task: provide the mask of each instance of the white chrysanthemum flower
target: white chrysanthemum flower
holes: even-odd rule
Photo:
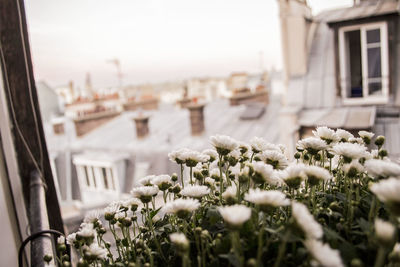
[[[114,216],[115,213],[119,212],[120,208],[121,207],[119,202],[113,202],[109,204],[104,210],[104,216],[107,217],[107,215]]]
[[[222,194],[222,198],[228,201],[228,202],[232,200],[236,199],[237,190],[236,186],[230,186],[228,187],[227,187],[225,191]]]
[[[262,138],[258,137],[255,137],[250,140],[250,144],[253,152],[256,153],[257,153],[268,150],[274,150],[280,152],[282,152],[279,146],[272,144],[268,143],[267,141]]]
[[[349,138],[348,142],[356,144],[364,145],[364,142],[362,138],[358,137],[357,138],[353,137],[354,138]]]
[[[123,201],[123,206],[128,208],[133,207],[131,206],[137,207],[141,204],[140,200],[137,198],[130,198]]]
[[[147,203],[150,202],[152,197],[157,195],[159,191],[159,188],[156,186],[142,186],[140,187],[136,187],[131,190],[131,195],[132,193],[133,197],[140,199],[143,203]]]
[[[185,235],[182,233],[173,233],[169,235],[171,242],[180,249],[183,250],[187,250],[189,247],[189,242]]]
[[[234,149],[236,150],[232,150],[230,153],[229,152],[227,156],[229,157],[233,157],[234,159],[239,160],[241,155],[240,151],[238,149]]]
[[[131,190],[131,194],[135,197],[140,199],[141,196],[156,196],[159,191],[159,189],[155,186],[139,186],[141,187],[136,187]]]
[[[122,219],[126,217],[125,212],[119,211],[121,212],[116,213],[115,215],[115,219],[120,220],[118,219]]]
[[[394,226],[390,223],[382,220],[376,217],[374,227],[375,225],[375,233],[378,240],[384,244],[390,244],[395,238],[395,234],[396,230]]]
[[[181,194],[184,196],[194,198],[200,198],[210,193],[210,189],[206,186],[202,185],[187,185],[181,192]]]
[[[251,146],[244,142],[239,142],[239,149],[241,153],[245,154],[247,153],[251,150]]]
[[[321,225],[316,222],[314,218],[310,213],[308,209],[304,204],[297,202],[292,201],[292,214],[297,224],[302,230],[307,238],[314,239],[318,239],[322,238],[323,234],[323,231]]]
[[[204,183],[212,187],[213,186],[215,185],[215,180],[209,177],[207,177],[204,179]]]
[[[291,164],[284,170],[279,173],[281,179],[290,187],[297,189],[306,178],[305,171],[304,173],[305,165],[301,164]]]
[[[261,160],[270,165],[273,166],[274,169],[283,169],[287,167],[288,165],[288,160],[284,154],[275,150],[266,150],[268,151],[263,151],[259,156]]]
[[[182,149],[175,150],[168,154],[169,160],[176,163],[181,164],[185,163],[185,159],[184,156],[187,151],[189,151],[189,149],[185,148],[180,148]]]
[[[145,177],[144,177],[138,180],[138,183],[143,186],[152,186],[152,180],[157,177],[154,175],[150,175]]]
[[[388,178],[390,179],[382,180],[377,183],[373,184],[370,188],[371,191],[377,196],[380,201],[384,202],[388,202],[399,203],[400,205],[400,179],[392,178]]]
[[[69,234],[66,239],[67,240],[67,244],[72,246],[76,240],[76,233],[71,233],[73,234]]]
[[[63,236],[59,236],[57,239],[57,244],[61,245],[65,244],[65,237]]]
[[[243,205],[239,205],[237,204],[230,206],[218,207],[218,210],[221,215],[226,223],[230,226],[234,228],[237,228],[250,219],[251,215],[251,209]]]
[[[184,152],[182,158],[186,159],[185,160],[186,165],[190,167],[195,167],[198,163],[202,163],[207,162],[210,158],[209,156],[201,153],[197,151],[191,150],[186,150],[188,151]]]
[[[364,166],[360,164],[358,160],[353,160],[349,163],[347,163],[343,165],[343,171],[350,177],[354,177],[358,174],[363,172],[364,170]]]
[[[397,164],[393,162],[386,160],[371,159],[366,161],[364,165],[368,173],[372,176],[376,178],[380,177],[384,177],[384,178],[392,176],[396,177],[400,176],[400,165]]]
[[[94,229],[94,225],[91,223],[82,223],[81,226],[80,230],[76,233],[80,236],[85,237],[92,237],[96,235],[96,230]]]
[[[227,155],[230,151],[235,150],[239,145],[237,141],[230,137],[225,135],[216,135],[210,137],[211,143],[215,148],[219,154],[223,155]]]
[[[338,250],[335,250],[331,248],[328,244],[324,244],[320,241],[313,239],[307,239],[304,243],[305,246],[312,256],[315,261],[321,266],[328,267],[340,267],[344,266]]]
[[[316,185],[320,183],[318,182],[330,180],[332,177],[328,170],[325,169],[321,167],[315,166],[305,166],[304,169],[304,171],[311,186],[312,185]]]
[[[264,163],[262,162],[256,162],[252,164],[252,166],[254,171],[253,178],[255,182],[260,183],[267,182],[268,184],[275,185],[280,185],[281,181],[277,175],[274,171],[272,166]]]
[[[162,184],[167,183],[171,184],[172,183],[171,176],[166,174],[162,175],[159,175],[152,179],[151,183],[154,185],[159,186]]]
[[[336,142],[340,140],[338,136],[335,131],[325,126],[321,127],[317,127],[315,131],[312,131],[315,137],[319,137],[320,139],[325,141],[328,145],[329,144]]]
[[[367,154],[366,153],[367,148],[365,146],[355,143],[339,143],[334,146],[332,150],[336,155],[340,155],[347,159],[349,162],[350,160],[351,159],[358,159],[363,157]]]
[[[371,139],[375,134],[371,132],[363,131],[359,131],[358,133],[361,138],[367,138]]]
[[[172,181],[171,176],[170,176],[166,174],[162,174],[164,175],[159,175],[152,179],[151,183],[156,186],[162,191],[164,191],[171,187],[173,182]]]
[[[308,150],[306,151],[313,155],[315,154],[322,150],[326,149],[327,147],[327,143],[324,141],[318,138],[314,137],[309,137],[298,141],[298,147],[304,150]]]
[[[90,211],[86,214],[84,219],[83,221],[87,223],[93,223],[99,220],[101,212],[99,211],[101,210],[92,210]]]
[[[209,173],[210,177],[218,181],[219,181],[221,177],[220,176],[220,172],[219,168],[214,168],[210,169]],[[224,174],[223,175],[224,177]]]
[[[347,142],[350,140],[348,139],[354,138],[353,134],[352,134],[349,132],[345,130],[341,129],[337,129],[336,131],[336,135],[339,137],[339,141],[343,142]]]
[[[86,253],[90,253],[88,254],[98,259],[104,259],[106,258],[108,253],[107,249],[104,248],[99,246],[96,242],[93,242],[89,247]]]
[[[258,188],[255,189],[250,189],[248,193],[246,193],[245,198],[246,201],[262,206],[269,207],[277,207],[286,206],[290,205],[290,200],[286,198],[286,195],[280,191],[274,190],[265,191],[267,190],[261,190]]]
[[[397,241],[393,248],[392,253],[400,254],[400,243],[398,242]]]
[[[187,217],[190,213],[194,211],[200,207],[200,202],[196,199],[192,199],[188,198],[190,199],[177,199],[166,204],[163,209],[164,209],[165,213],[170,214],[174,214],[181,218],[183,218]]]
[[[210,157],[210,161],[213,161],[218,158],[218,154],[216,150],[212,149],[206,149],[201,152],[205,155],[208,155]]]

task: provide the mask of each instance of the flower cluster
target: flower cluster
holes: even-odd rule
[[[318,127],[311,136],[298,141],[295,155],[287,155],[284,146],[269,143],[263,138],[255,137],[248,143],[238,141],[228,136],[218,135],[210,137],[211,148],[199,152],[185,148],[171,152],[167,157],[181,169],[180,175],[174,174],[151,175],[141,178],[131,192],[132,198],[111,203],[101,212],[97,211],[88,213],[79,230],[66,238],[66,242],[77,250],[80,266],[229,266],[327,266],[331,267],[379,265],[397,266],[400,262],[400,246],[396,237],[400,223],[400,166],[391,160],[385,148],[385,138],[366,131],[359,131],[358,136],[343,129],[331,129],[327,127]],[[65,239],[60,238],[58,242],[59,252],[65,251]],[[106,232],[115,240],[106,241]],[[60,263],[67,259],[60,253]]]

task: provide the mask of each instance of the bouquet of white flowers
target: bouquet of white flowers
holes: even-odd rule
[[[318,127],[313,136],[299,141],[293,162],[289,162],[283,146],[270,144],[261,138],[254,138],[248,145],[226,136],[211,136],[212,148],[201,152],[184,149],[174,151],[169,154],[170,160],[180,165],[180,175],[175,174],[144,177],[141,181],[142,186],[132,189],[132,199],[112,203],[101,213],[92,213],[86,217],[79,230],[66,238],[67,244],[76,249],[79,256],[78,266],[276,266],[372,266],[400,266],[400,244],[397,243],[400,211],[400,166],[389,160],[387,151],[383,147],[385,139],[382,135],[373,139],[374,134],[362,130],[357,138],[351,133],[341,129],[335,131],[326,127]],[[60,240],[58,261],[61,265],[65,248],[64,240]],[[111,232],[112,240],[105,240],[106,232]],[[188,177],[184,177],[184,168],[189,168]],[[376,149],[371,150],[375,143]]]

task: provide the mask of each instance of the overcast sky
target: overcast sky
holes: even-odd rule
[[[79,85],[83,84],[86,73],[90,72],[94,86],[99,87],[117,85],[116,67],[106,61],[115,57],[120,60],[125,84],[134,84],[148,82],[170,81],[192,77],[217,76],[226,76],[236,71],[258,72],[260,68],[260,52],[262,51],[264,65],[267,69],[273,67],[280,69],[282,65],[280,42],[280,27],[277,0],[98,0],[35,0],[26,2],[26,10],[36,79],[46,81],[53,86],[63,85],[72,80]],[[314,14],[326,9],[351,5],[352,0],[308,0]]]

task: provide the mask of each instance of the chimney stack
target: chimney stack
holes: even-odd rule
[[[190,113],[191,132],[193,136],[201,135],[204,131],[205,130],[204,121],[204,104],[200,104],[194,103],[187,106]]]
[[[291,77],[303,75],[307,72],[307,57],[309,45],[310,26],[312,19],[312,15],[310,7],[307,5],[307,1],[303,0],[278,0],[280,12],[282,47],[283,57],[284,61],[285,83]]]
[[[149,133],[149,125],[148,127],[149,117],[147,116],[139,115],[139,116],[134,118],[135,123],[136,127],[136,134],[138,139],[142,139],[146,137]]]
[[[61,118],[55,118],[52,120],[52,124],[53,130],[55,135],[61,135],[65,133],[64,124],[64,120]]]

